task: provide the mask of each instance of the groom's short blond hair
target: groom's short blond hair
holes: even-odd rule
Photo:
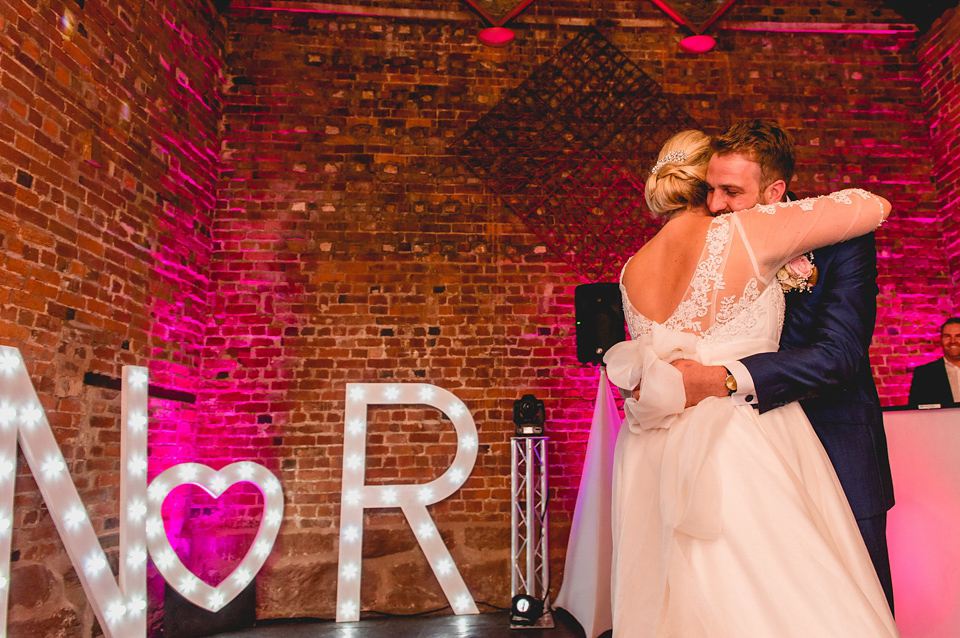
[[[745,156],[758,164],[761,171],[761,190],[779,179],[783,180],[788,186],[794,174],[796,146],[792,136],[775,121],[760,119],[744,119],[733,124],[725,132],[711,138],[711,148],[714,154],[725,155],[735,153]]]

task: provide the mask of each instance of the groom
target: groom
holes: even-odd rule
[[[724,366],[705,366],[686,360],[674,363],[683,374],[688,407],[708,396],[733,396],[735,402],[753,404],[761,413],[799,399],[834,466],[850,504],[892,610],[893,597],[886,537],[886,513],[894,503],[891,474],[879,400],[868,358],[868,349],[875,326],[877,285],[875,236],[870,234],[813,252],[813,261],[819,278],[809,291],[793,290],[786,294],[786,312],[779,352],[756,354]],[[794,171],[794,144],[788,133],[774,122],[745,119],[712,140],[713,154],[707,169],[708,205],[714,215],[783,200]]]

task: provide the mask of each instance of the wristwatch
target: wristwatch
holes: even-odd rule
[[[731,372],[725,366],[726,373],[726,377],[724,383],[728,391],[728,396],[734,394],[737,390],[737,382],[735,378]]]

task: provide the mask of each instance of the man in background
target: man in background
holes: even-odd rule
[[[911,407],[927,408],[952,406],[960,400],[960,316],[946,319],[940,330],[940,341],[943,357],[930,363],[919,366],[913,370],[908,402]]]

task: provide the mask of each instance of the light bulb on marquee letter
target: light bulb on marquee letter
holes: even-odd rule
[[[452,393],[431,384],[351,384],[347,385],[344,437],[338,581],[336,622],[355,621],[359,619],[360,584],[361,579],[363,512],[366,508],[398,507],[402,510],[450,604],[456,614],[477,614],[478,610],[426,507],[450,496],[463,485],[475,465],[477,454],[477,431],[472,416],[462,402]],[[366,457],[366,419],[368,405],[396,405],[401,404],[421,404],[438,408],[449,417],[457,433],[458,444],[454,462],[437,478],[426,484],[364,485],[363,469]]]

